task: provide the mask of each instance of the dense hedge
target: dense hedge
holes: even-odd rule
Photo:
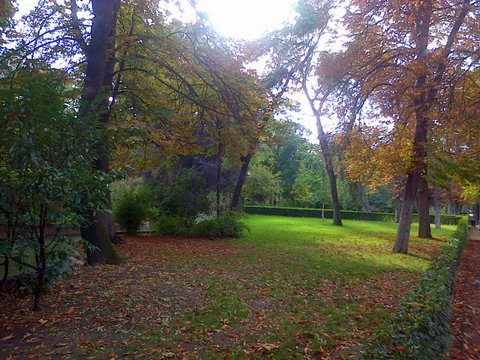
[[[261,206],[245,206],[245,212],[248,214],[271,215],[297,217],[309,217],[322,218],[322,209],[303,208],[285,207]],[[342,210],[341,213],[342,219],[349,220],[383,221],[394,221],[394,213],[381,213],[377,212],[367,213],[363,212]],[[457,225],[459,220],[461,219],[461,216],[449,215],[441,215],[441,223],[447,225]],[[333,210],[325,208],[324,213],[325,218],[332,219],[333,217]],[[414,214],[413,221],[418,221],[418,217]],[[435,222],[432,214],[430,217],[431,223]]]
[[[400,308],[395,314],[390,322],[377,330],[375,342],[367,351],[366,359],[436,359],[443,358],[450,342],[450,335],[449,318],[451,307],[450,303],[452,292],[452,287],[460,256],[467,237],[467,218],[461,218],[456,231],[452,237],[444,246],[440,254],[421,280],[419,285],[403,302]]]

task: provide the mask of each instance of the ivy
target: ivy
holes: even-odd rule
[[[464,216],[460,221],[456,231],[452,237],[443,247],[441,253],[423,277],[418,286],[403,302],[400,308],[395,314],[392,320],[377,331],[374,344],[367,349],[366,359],[437,359],[443,357],[449,345],[450,335],[449,319],[451,308],[450,302],[452,294],[452,287],[458,266],[459,259],[467,238],[467,220]]]

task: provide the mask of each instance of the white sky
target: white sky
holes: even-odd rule
[[[249,40],[258,38],[270,31],[280,27],[285,22],[293,18],[295,14],[293,8],[296,1],[294,0],[199,0],[198,10],[206,13],[210,21],[217,31],[224,36]]]

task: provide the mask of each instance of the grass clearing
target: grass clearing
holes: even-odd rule
[[[287,358],[356,357],[377,326],[388,319],[402,297],[415,286],[418,277],[429,265],[446,239],[453,233],[455,226],[446,226],[441,231],[433,230],[434,240],[411,239],[411,255],[391,254],[397,224],[375,222],[345,221],[343,227],[333,227],[330,220],[251,215],[246,221],[251,231],[242,239],[217,241],[152,237],[128,238],[126,243],[119,246],[119,252],[129,260],[124,266],[86,267],[66,280],[57,284],[44,300],[44,310],[37,314],[28,313],[30,298],[24,296],[19,299],[0,298],[0,322],[8,325],[0,331],[0,339],[15,333],[15,337],[3,342],[0,357],[12,354],[16,346],[26,354],[53,356],[65,354],[79,354],[86,357],[105,358],[111,355],[141,358],[247,358],[262,357]],[[38,341],[29,344],[24,338],[25,334],[32,334],[33,327]],[[62,347],[47,346],[53,343],[62,343]],[[39,318],[48,321],[39,325]],[[414,223],[412,235],[418,230]]]

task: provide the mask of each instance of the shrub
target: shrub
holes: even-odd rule
[[[202,220],[197,223],[181,217],[177,215],[165,214],[161,214],[154,219],[150,224],[151,231],[156,234],[193,237],[210,238],[240,238],[245,230],[249,229],[240,219],[238,215],[232,213],[228,213],[218,218],[214,218]]]
[[[153,218],[150,222],[150,229],[153,233],[162,235],[185,236],[190,236],[191,230],[192,222],[185,219],[177,215],[167,214],[161,214]]]
[[[191,169],[183,171],[172,178],[168,183],[162,184],[161,188],[159,192],[158,208],[161,213],[173,214],[193,221],[201,212],[208,212],[209,208],[208,191],[204,178],[196,170]]]
[[[422,278],[419,285],[405,300],[390,322],[379,329],[376,335],[376,342],[368,350],[366,358],[371,359],[435,359],[442,358],[448,347],[450,338],[449,317],[451,306],[450,302],[452,293],[452,287],[460,256],[467,237],[467,218],[462,218],[454,235],[444,246],[439,256]]]
[[[243,234],[244,230],[248,230],[248,228],[240,219],[238,215],[232,213],[228,213],[224,215],[217,218],[214,218],[201,221],[193,226],[193,231],[194,235],[198,237],[213,238],[240,238]]]
[[[88,218],[83,215],[93,212],[104,213],[107,201],[108,185],[112,176],[94,168],[95,152],[84,150],[97,142],[103,135],[94,119],[80,123],[65,101],[64,87],[56,72],[38,63],[38,67],[18,68],[15,72],[15,78],[1,77],[0,82],[0,131],[2,138],[0,145],[0,225],[6,227],[0,231],[5,238],[0,243],[0,253],[3,259],[17,263],[20,276],[34,274],[34,310],[38,310],[41,293],[49,280],[61,275],[68,250],[72,245],[72,239],[61,234],[64,229],[77,228],[86,224]]]
[[[115,222],[130,235],[136,235],[141,224],[144,221],[148,218],[151,213],[151,206],[152,192],[148,185],[144,183],[143,179],[139,178],[137,179],[130,179],[119,181],[112,186],[112,206]]]
[[[332,219],[333,217],[333,210],[329,209],[322,210],[321,209],[286,207],[260,206],[245,206],[245,212],[249,214],[268,215],[299,217],[308,217],[321,218],[323,213],[325,218]],[[354,211],[342,210],[341,213],[342,219],[349,220],[381,221],[394,221],[394,213],[387,213],[375,212],[369,213],[358,211]],[[449,225],[457,225],[459,221],[462,217],[453,215],[442,215],[441,220],[442,224]],[[415,213],[413,216],[413,222],[418,221],[418,217]],[[430,215],[430,222],[434,223],[434,216]]]

